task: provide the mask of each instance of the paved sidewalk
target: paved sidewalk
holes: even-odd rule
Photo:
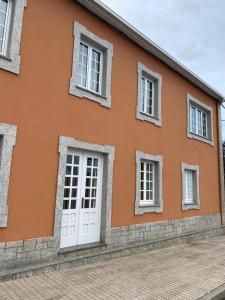
[[[0,283],[0,299],[36,299],[60,300],[73,299],[79,300],[110,299],[117,300],[130,299],[151,299],[155,300],[166,299],[183,300],[200,299],[205,296],[204,300],[212,297],[208,294],[225,283],[225,237],[218,237],[190,244],[182,245],[117,259],[101,263],[68,269],[55,272],[51,272],[38,276],[18,280]]]

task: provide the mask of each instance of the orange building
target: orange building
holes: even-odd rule
[[[220,106],[225,98],[114,13],[98,1],[88,0],[0,0],[0,137],[1,156],[0,177],[0,278],[26,275],[37,269],[54,269],[128,254],[172,243],[222,234],[224,226],[224,210],[222,160],[220,129]]]

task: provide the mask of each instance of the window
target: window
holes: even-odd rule
[[[5,55],[6,53],[8,39],[9,33],[10,21],[11,17],[11,13],[12,1],[10,0],[0,0],[0,54]]]
[[[144,77],[142,77],[142,82],[141,105],[141,112],[150,116],[154,116],[154,82],[151,80]]]
[[[82,43],[80,43],[79,61],[78,76],[78,82],[79,86],[99,94],[101,94],[102,71],[102,53],[94,48],[86,44]]]
[[[187,100],[188,112],[188,124],[187,135],[189,138],[193,138],[207,143],[213,145],[212,114],[212,108],[206,105],[188,94]]]
[[[184,198],[185,204],[193,203],[194,200],[193,195],[194,195],[193,190],[193,182],[194,172],[192,170],[188,170],[188,169],[184,171]]]
[[[181,166],[182,172],[182,179],[183,193],[182,210],[195,209],[199,209],[200,207],[199,194],[199,167],[197,166],[188,165],[184,163],[183,162]]]
[[[16,133],[17,129],[15,125],[1,124],[0,125],[0,228],[3,228],[7,226],[8,214],[8,203],[7,203],[9,183],[10,176],[10,172],[12,156],[13,148],[16,142]]]
[[[154,187],[155,179],[154,181],[155,171],[155,167],[153,162],[146,162],[142,161],[141,164],[141,180],[140,199],[140,204],[146,205],[150,204],[154,205]]]
[[[191,122],[191,132],[198,135],[204,137],[202,138],[207,138],[207,125],[206,118],[207,120],[206,112],[203,111],[193,106],[191,106],[190,109],[191,114],[190,118]]]
[[[162,126],[161,113],[161,96],[162,76],[159,74],[154,72],[139,62],[138,65],[138,90],[137,113],[136,115],[137,119],[151,122],[158,126]]]
[[[74,26],[74,42],[73,65],[72,75],[70,83],[70,94],[74,95],[81,98],[84,98],[95,101],[106,107],[111,107],[111,74],[112,66],[113,46],[108,42],[102,39],[90,32],[83,26],[75,21]]]
[[[14,73],[19,74],[20,64],[20,53],[19,55],[22,29],[22,25],[24,9],[26,5],[26,0],[0,0],[0,68]]]
[[[145,154],[145,153],[137,151],[136,154],[136,169],[137,167],[136,174],[136,191],[135,214],[137,215],[151,212],[160,213],[163,211],[162,194],[162,168],[163,160],[162,156]]]

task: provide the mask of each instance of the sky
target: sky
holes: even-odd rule
[[[183,64],[193,72],[225,96],[225,0],[100,0],[105,4],[111,8],[123,18],[143,33],[154,42]],[[225,122],[222,122],[223,126],[223,139],[225,139]],[[223,108],[222,113],[222,119],[225,120],[225,111]]]

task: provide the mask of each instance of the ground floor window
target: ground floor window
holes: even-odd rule
[[[135,210],[135,214],[142,214],[150,212],[162,212],[163,208],[162,201],[162,164],[163,158],[159,155],[152,155],[146,154],[142,152],[137,151],[136,154],[136,197]]]
[[[181,166],[182,172],[182,187],[183,191],[182,208],[184,210],[192,209],[196,209],[200,208],[199,189],[199,167],[195,165],[195,166],[182,163],[182,168]]]

